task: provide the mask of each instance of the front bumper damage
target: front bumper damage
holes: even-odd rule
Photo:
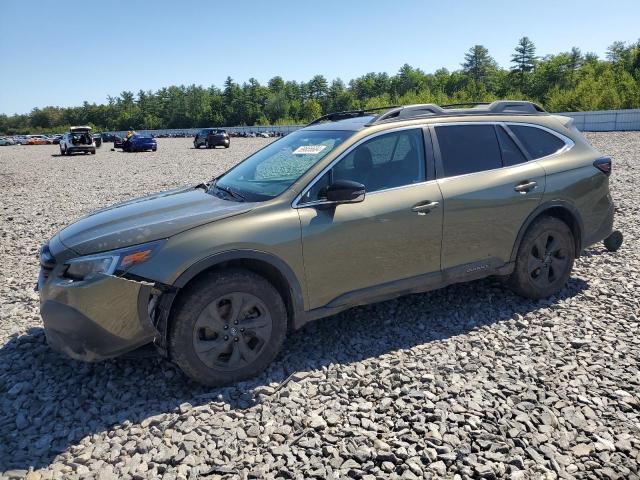
[[[55,350],[77,360],[93,362],[117,356],[164,337],[157,328],[158,323],[165,324],[168,313],[161,310],[165,293],[172,297],[171,292],[148,281],[136,280],[109,275],[100,275],[89,281],[72,281],[43,269],[38,280],[38,288],[40,295],[40,308],[48,344]]]

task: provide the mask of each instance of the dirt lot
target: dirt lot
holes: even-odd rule
[[[0,146],[0,255],[0,470],[8,478],[25,476],[30,468],[41,474],[29,478],[247,478],[420,478],[424,477],[547,478],[638,478],[640,474],[640,252],[640,133],[589,134],[592,144],[615,159],[612,190],[618,209],[616,225],[626,235],[624,247],[614,255],[595,245],[578,261],[570,282],[559,296],[538,303],[519,298],[491,279],[355,309],[310,325],[290,335],[278,360],[259,378],[225,389],[208,390],[188,382],[174,366],[158,358],[122,359],[96,364],[81,364],[56,355],[46,346],[33,288],[38,270],[36,255],[39,245],[70,221],[93,210],[121,200],[214,177],[269,141],[265,139],[232,139],[231,149],[194,150],[189,139],[160,139],[157,153],[124,154],[105,145],[93,156],[60,157],[57,146]]]

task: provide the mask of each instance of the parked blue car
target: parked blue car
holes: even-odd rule
[[[123,142],[122,147],[124,152],[129,152],[144,151],[148,150],[155,151],[157,150],[157,143],[156,139],[150,136],[140,135],[134,135]]]

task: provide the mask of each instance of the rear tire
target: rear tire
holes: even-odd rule
[[[220,386],[252,377],[263,371],[277,356],[287,333],[287,313],[282,299],[277,291],[266,279],[252,272],[239,269],[227,270],[208,273],[195,281],[179,298],[170,324],[168,343],[170,357],[189,377],[198,382],[210,386]]]
[[[515,268],[508,280],[509,285],[515,293],[530,299],[541,299],[549,297],[561,291],[565,285],[571,273],[575,257],[575,240],[569,227],[559,219],[552,217],[542,217],[534,222],[528,229],[519,247]]]

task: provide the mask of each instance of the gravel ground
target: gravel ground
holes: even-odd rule
[[[233,140],[230,150],[193,150],[188,139],[160,139],[157,153],[122,154],[104,145],[95,156],[58,157],[57,146],[0,147],[0,187],[3,195],[0,221],[0,453],[0,477],[133,479],[152,478],[444,478],[640,478],[640,339],[639,332],[640,254],[635,246],[640,238],[640,133],[610,133],[588,135],[595,146],[615,159],[612,191],[618,208],[617,225],[625,234],[625,243],[617,254],[609,253],[600,245],[590,248],[578,262],[567,286],[558,297],[536,303],[516,297],[494,280],[484,280],[359,308],[316,322],[290,335],[278,360],[260,377],[229,388],[209,390],[189,382],[174,366],[155,357],[120,359],[97,364],[81,364],[55,354],[46,346],[33,287],[37,274],[37,246],[71,220],[94,209],[135,196],[211,178],[269,141],[262,139]]]

